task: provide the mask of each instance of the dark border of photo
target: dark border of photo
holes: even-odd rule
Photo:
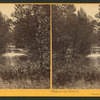
[[[99,3],[100,1],[100,0],[0,0],[0,3]]]

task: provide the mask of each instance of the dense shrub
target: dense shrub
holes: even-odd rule
[[[2,63],[4,64],[0,65],[0,75],[3,80],[3,82],[7,81],[8,82],[11,84],[14,81],[20,82],[24,80],[29,80],[31,81],[31,85],[33,86],[32,83],[33,85],[34,81],[40,82],[42,85],[42,81],[43,81],[47,80],[48,82],[50,75],[50,70],[43,68],[45,69],[41,69],[41,67],[40,67],[38,62],[34,63],[36,62],[32,62],[28,59],[26,62],[22,61],[21,61],[16,57],[13,58],[15,64],[12,66],[9,60],[9,63],[6,58],[0,58],[6,61],[8,63]],[[49,81],[47,85],[49,86]]]

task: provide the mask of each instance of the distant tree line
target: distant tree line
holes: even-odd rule
[[[5,19],[2,13],[0,11],[0,55],[4,53],[6,51],[6,47],[8,42],[8,37],[10,30],[10,26],[11,20],[9,19]]]

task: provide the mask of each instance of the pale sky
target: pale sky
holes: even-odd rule
[[[88,15],[93,16],[91,17],[95,18],[95,14],[97,14],[99,10],[98,11],[99,5],[97,4],[75,4],[76,9],[79,10],[81,6],[83,8],[87,14]]]
[[[14,4],[0,4],[0,12],[1,10],[2,14],[6,14],[10,19],[11,17],[11,13],[14,12]]]
[[[95,18],[95,14],[98,13],[98,4],[75,4],[77,10],[79,10],[81,6],[83,8],[87,14],[87,15],[91,15],[94,19]],[[3,14],[6,14],[10,19],[11,17],[11,13],[14,12],[14,4],[0,4],[0,12],[1,10]]]

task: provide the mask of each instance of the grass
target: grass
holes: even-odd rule
[[[32,89],[45,89],[50,88],[50,83],[49,85],[50,81],[49,83],[50,76],[49,74],[50,74],[49,70],[48,70],[43,67],[44,68],[40,68],[38,60],[37,62],[33,62],[29,60],[31,59],[28,59],[25,61],[20,60],[18,57],[9,58],[1,57],[0,60],[1,58],[0,63],[0,86],[1,86],[0,88],[5,88],[10,89],[8,88],[19,89],[27,89],[25,88]]]

